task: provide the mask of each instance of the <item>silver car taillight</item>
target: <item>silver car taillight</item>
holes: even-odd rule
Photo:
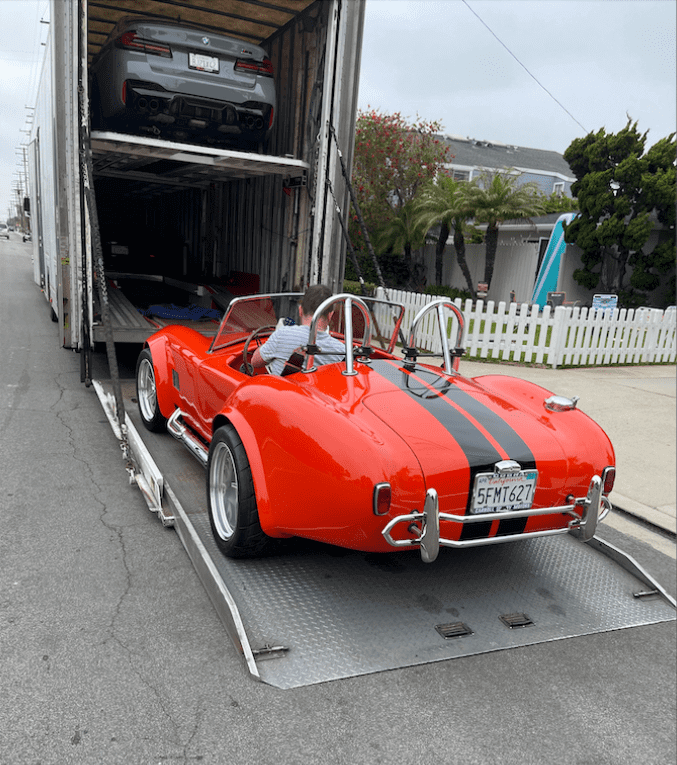
[[[392,498],[392,492],[390,484],[386,482],[374,485],[373,495],[373,511],[375,515],[380,516],[385,515],[389,512]]]
[[[139,51],[148,54],[171,58],[172,54],[170,47],[138,36],[135,31],[127,31],[117,38],[115,45],[120,48]]]
[[[614,466],[609,466],[605,468],[602,474],[602,492],[605,496],[609,494],[613,489],[615,481],[616,470]]]
[[[266,58],[259,62],[253,60],[241,59],[237,60],[234,67],[235,71],[251,72],[259,75],[271,77],[274,75],[272,62]]]

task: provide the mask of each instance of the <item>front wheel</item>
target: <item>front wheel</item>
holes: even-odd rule
[[[161,412],[158,403],[156,382],[151,352],[146,348],[139,355],[136,368],[136,387],[138,406],[141,419],[145,427],[152,432],[165,432],[167,421]]]
[[[258,556],[267,547],[270,540],[261,529],[250,465],[242,442],[232,425],[228,424],[217,429],[210,446],[207,470],[207,496],[210,522],[215,541],[222,553],[231,558],[248,558]]]

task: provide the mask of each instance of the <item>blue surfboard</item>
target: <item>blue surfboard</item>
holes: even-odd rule
[[[544,257],[534,286],[531,303],[542,307],[546,305],[548,292],[553,292],[557,290],[562,263],[562,257],[566,248],[563,224],[569,223],[576,217],[577,213],[565,213],[558,218],[552,231]]]

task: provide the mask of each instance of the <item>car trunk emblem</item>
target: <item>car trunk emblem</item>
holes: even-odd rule
[[[206,36],[202,38],[202,42],[204,45],[208,45],[210,41],[208,37],[207,38]]]

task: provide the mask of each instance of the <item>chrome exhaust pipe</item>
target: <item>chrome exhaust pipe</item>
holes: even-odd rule
[[[181,420],[183,414],[180,409],[176,409],[167,422],[167,429],[170,434],[185,446],[202,465],[206,467],[209,453],[207,447],[194,435],[189,431]]]

